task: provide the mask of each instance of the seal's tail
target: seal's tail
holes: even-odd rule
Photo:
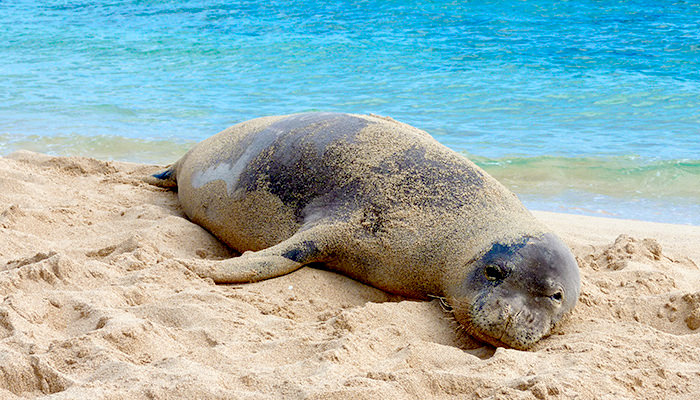
[[[176,165],[171,165],[165,170],[161,172],[152,175],[145,178],[146,182],[156,186],[167,188],[177,188],[176,169]]]

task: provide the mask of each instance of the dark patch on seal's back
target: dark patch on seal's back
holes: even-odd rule
[[[468,193],[460,193],[454,189],[478,190],[484,186],[484,178],[477,170],[462,163],[457,163],[447,159],[442,160],[427,158],[425,148],[414,146],[402,152],[394,154],[375,168],[374,172],[384,175],[394,175],[398,173],[403,175],[400,185],[407,199],[428,199],[429,204],[420,204],[424,206],[439,207],[447,209],[459,208],[464,205],[464,198],[460,196]]]
[[[363,214],[360,220],[360,225],[366,233],[376,236],[380,234],[384,230],[384,226],[386,222],[386,207],[373,202],[369,202],[363,209]]]
[[[317,151],[322,153],[327,147],[331,143],[342,139],[346,141],[352,141],[360,131],[366,127],[370,122],[364,119],[351,115],[341,113],[320,112],[310,113],[292,115],[276,122],[270,125],[265,131],[269,131],[285,132],[274,145],[288,146],[297,143],[305,137],[313,136],[313,143],[315,143]]]
[[[335,198],[347,197],[356,191],[351,188],[346,177],[338,176],[337,167],[333,166],[326,153],[330,144],[337,142],[353,142],[358,133],[372,122],[351,115],[336,113],[311,113],[290,116],[274,123],[261,132],[262,136],[276,135],[276,139],[268,146],[246,167],[239,181],[239,185],[252,192],[263,187],[273,194],[279,197],[284,204],[293,206],[297,221],[303,220],[305,207],[313,200],[323,195],[331,204]]]

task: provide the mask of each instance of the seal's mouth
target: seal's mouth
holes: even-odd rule
[[[452,314],[464,332],[478,340],[497,347],[505,347],[520,350],[528,350],[540,340],[545,337],[551,332],[552,324],[548,319],[529,310],[524,306],[515,309],[509,304],[499,301],[492,302],[482,301],[470,306],[464,301],[450,300]]]

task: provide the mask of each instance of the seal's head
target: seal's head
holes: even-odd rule
[[[467,269],[469,273],[453,293],[449,293],[448,300],[458,322],[474,337],[497,346],[506,346],[518,349],[526,349],[548,334],[561,317],[572,309],[577,301],[580,289],[580,277],[577,263],[571,252],[559,238],[552,234],[545,234],[538,237],[525,237],[520,241],[507,245],[496,243],[483,255],[470,263]]]

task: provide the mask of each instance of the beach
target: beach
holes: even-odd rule
[[[665,3],[651,0],[608,2],[531,0],[488,2],[408,1],[318,2],[314,1],[234,2],[220,0],[84,2],[18,0],[0,3],[0,216],[0,399],[443,399],[695,399],[700,387],[700,110],[700,63],[697,27],[700,9],[695,2]],[[580,267],[583,288],[577,306],[556,331],[527,352],[485,346],[465,336],[438,301],[419,301],[392,295],[331,272],[306,267],[285,276],[253,284],[217,285],[190,272],[181,260],[217,260],[238,256],[185,216],[173,192],[146,184],[142,179],[181,157],[195,144],[232,125],[258,117],[318,111],[384,115],[425,131],[445,146],[466,157],[514,192],[528,209],[571,247]]]
[[[159,170],[161,166],[72,157],[56,157],[30,152],[16,152],[0,160],[0,398],[103,399],[257,399],[278,398],[319,399],[432,398],[501,399],[690,399],[696,397],[700,375],[700,227],[542,212],[533,212],[571,247],[578,260],[582,278],[582,294],[574,311],[555,332],[528,351],[484,346],[464,336],[437,301],[419,301],[391,295],[331,272],[306,267],[288,275],[254,284],[218,285],[192,274],[177,259],[219,259],[236,256],[207,232],[186,219],[173,192],[148,185],[141,178]]]

